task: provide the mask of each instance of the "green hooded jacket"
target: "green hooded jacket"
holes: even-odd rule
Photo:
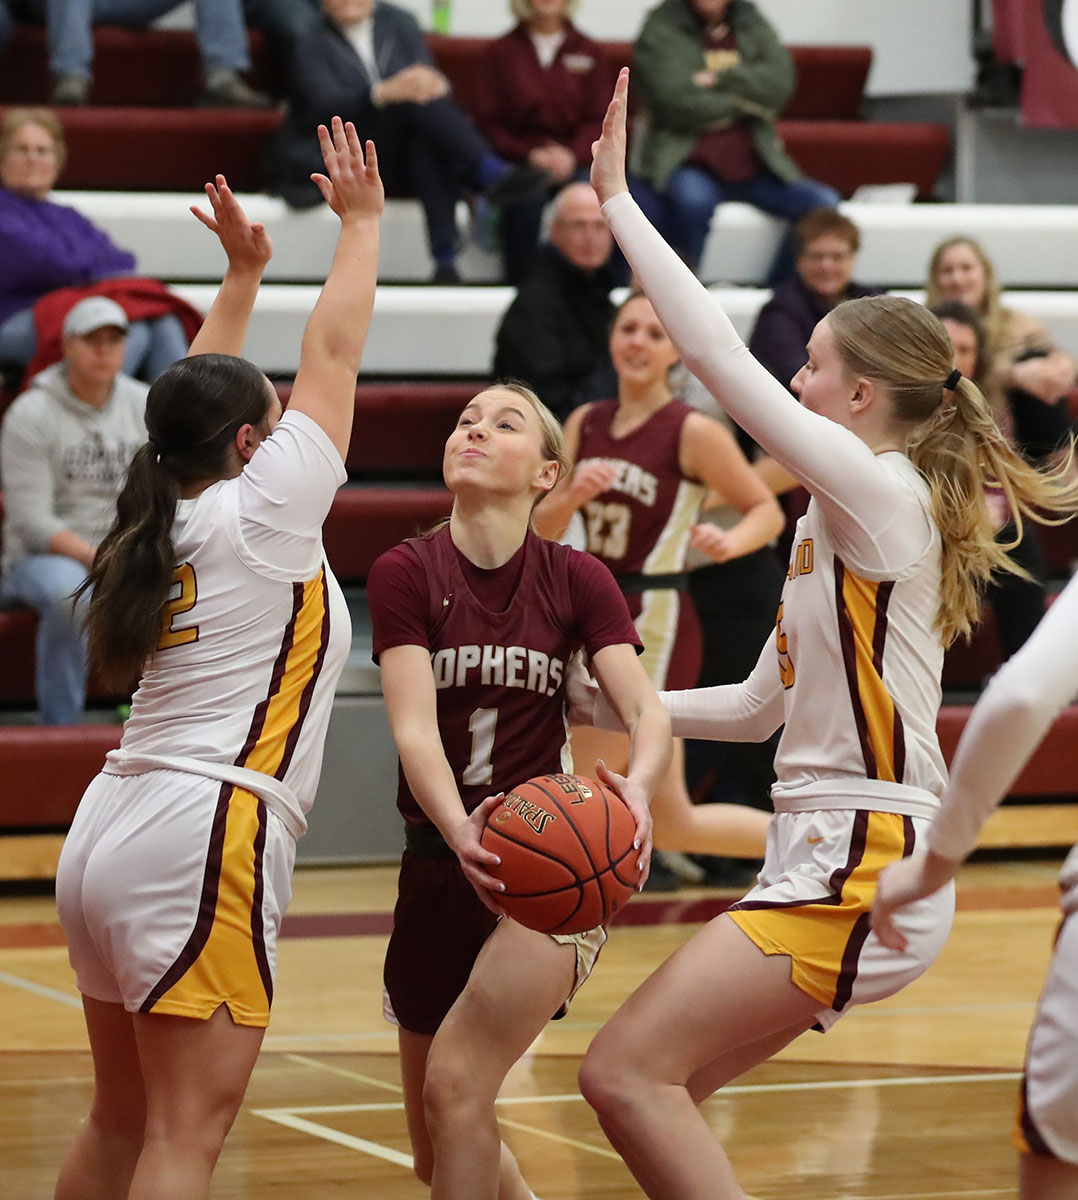
[[[692,76],[705,69],[703,30],[690,0],[665,0],[649,13],[633,49],[633,79],[641,105],[634,124],[632,168],[662,192],[673,172],[688,159],[700,134],[747,118],[757,152],[764,165],[783,181],[793,182],[803,175],[786,152],[774,124],[795,87],[795,70],[789,54],[771,25],[749,0],[731,0],[726,16],[736,36],[741,63],[721,71],[712,87],[699,87]]]

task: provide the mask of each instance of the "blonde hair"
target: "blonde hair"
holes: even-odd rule
[[[0,125],[0,160],[6,155],[13,140],[24,127],[31,124],[41,127],[51,138],[57,162],[57,175],[64,168],[67,154],[66,142],[62,126],[54,111],[45,107],[26,107],[10,109],[5,115]]]
[[[521,381],[509,379],[492,383],[485,391],[503,390],[511,393],[522,399],[532,407],[539,421],[542,439],[541,452],[544,460],[553,461],[558,465],[556,483],[571,472],[573,465],[566,452],[563,428],[552,412],[541,400],[535,391]]]
[[[993,263],[980,243],[967,235],[956,235],[938,244],[931,256],[925,290],[925,304],[931,309],[945,300],[939,285],[939,273],[943,257],[947,251],[958,246],[967,246],[980,263],[985,279],[984,293],[980,303],[974,308],[983,321],[989,355],[993,355],[1000,342],[1009,316],[1001,301],[1001,286]]]
[[[533,15],[531,0],[509,0],[509,7],[512,14],[519,22],[527,22]],[[574,17],[579,5],[579,0],[566,0],[563,16],[564,20],[569,21]]]
[[[1053,469],[1037,470],[1014,450],[996,423],[987,400],[973,381],[962,377],[953,392],[944,385],[953,368],[953,346],[941,322],[920,304],[896,296],[875,296],[841,303],[825,318],[844,364],[854,377],[865,377],[880,383],[890,395],[893,420],[907,431],[906,453],[930,486],[932,513],[942,538],[941,596],[937,624],[945,645],[969,635],[979,616],[984,589],[995,570],[1029,577],[1007,552],[1021,541],[1024,517],[1052,525],[1070,519],[1078,508],[1078,483],[1073,474],[1074,444],[1063,462]],[[997,485],[1003,492],[1015,517],[1016,533],[1013,542],[997,543],[985,496],[985,485]]]

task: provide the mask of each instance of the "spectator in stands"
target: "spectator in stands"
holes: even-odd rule
[[[421,29],[409,11],[382,0],[323,0],[323,18],[320,25],[297,41],[293,60],[291,117],[270,150],[266,165],[272,187],[292,206],[302,208],[321,202],[321,195],[309,176],[322,168],[315,128],[337,114],[354,122],[362,138],[372,138],[378,147],[380,169],[389,189],[407,188],[418,197],[424,209],[436,283],[459,283],[456,263],[460,240],[455,217],[456,203],[462,188],[499,206],[545,190],[551,178],[545,170],[529,166],[514,166],[494,152],[449,94],[449,82],[434,66]]]
[[[243,10],[247,25],[263,30],[268,36],[274,54],[279,86],[284,86],[286,90],[291,70],[291,63],[295,42],[320,25],[321,19],[321,8],[319,0],[243,0]]]
[[[930,311],[940,319],[954,346],[956,367],[979,386],[990,403],[999,425],[1028,460],[1042,459],[1068,437],[1066,410],[1047,405],[1032,396],[1012,388],[1004,394],[991,372],[984,323],[975,309],[957,300],[945,300],[931,306]],[[997,526],[996,540],[1009,548],[1010,555],[1028,572],[1028,579],[1010,573],[994,575],[985,595],[994,613],[1003,658],[1009,658],[1025,643],[1045,613],[1047,569],[1039,527],[1030,522],[1023,522],[1021,540],[1007,499],[999,488],[987,488],[988,508]]]
[[[759,313],[750,341],[750,351],[779,381],[788,386],[806,360],[806,346],[817,323],[842,301],[879,293],[879,289],[865,287],[852,281],[855,259],[860,246],[860,231],[853,221],[832,208],[819,208],[803,216],[794,227],[795,274],[775,287],[772,297]]]
[[[3,550],[0,602],[33,607],[39,618],[36,646],[36,686],[41,722],[52,726],[78,723],[86,701],[87,643],[72,595],[85,579],[98,544],[114,519],[116,502],[131,458],[146,439],[144,414],[147,385],[121,373],[129,321],[121,307],[104,296],[84,298],[70,310],[64,323],[63,360],[45,369],[9,408],[0,427],[0,476],[4,490]]]
[[[796,84],[793,63],[772,26],[749,0],[664,0],[649,13],[633,49],[633,75],[642,108],[635,167],[665,199],[667,237],[689,265],[698,269],[714,209],[722,200],[738,200],[793,222],[811,209],[837,205],[839,195],[827,185],[804,177],[785,150],[774,123]],[[778,283],[793,270],[793,250],[786,239],[772,267],[770,283]]]
[[[141,28],[180,5],[181,0],[28,0],[28,8],[46,22],[53,87],[50,97],[51,105],[86,105],[91,89],[93,50],[92,26],[97,22]],[[240,75],[251,67],[241,0],[195,0],[196,33],[203,66],[203,89],[199,102],[206,106],[266,108],[272,105],[270,98],[250,87]]]
[[[615,282],[612,265],[613,241],[591,185],[572,182],[556,196],[549,243],[540,248],[535,267],[516,295],[498,328],[493,369],[496,377],[518,379],[527,383],[562,422],[579,405],[616,394],[617,380],[610,357],[609,334],[615,312],[609,293]]]
[[[985,327],[988,377],[991,386],[1008,394],[1008,403],[1014,408],[1010,392],[1020,392],[1060,411],[1064,405],[1063,398],[1075,384],[1076,368],[1074,360],[1059,348],[1044,325],[1032,316],[1004,306],[1001,301],[1001,289],[993,263],[979,243],[964,235],[945,240],[936,248],[931,258],[926,286],[926,302],[930,307],[944,300],[957,300],[971,307],[980,315]],[[1045,416],[1034,409],[1030,420]]]
[[[39,329],[35,325],[35,304],[54,290],[132,274],[136,259],[74,209],[48,199],[67,155],[61,125],[53,111],[42,109],[10,109],[0,123],[0,361],[25,368],[38,351]],[[151,379],[187,352],[188,338],[178,316],[172,311],[130,325],[123,367],[127,374]],[[154,283],[160,294],[154,310],[185,307]]]
[[[510,0],[509,7],[519,23],[507,34],[491,43],[484,55],[484,75],[476,121],[494,150],[508,160],[546,170],[558,187],[575,178],[584,180],[591,161],[591,143],[597,138],[615,77],[614,66],[597,43],[580,32],[571,21],[579,0]],[[540,193],[502,209],[500,233],[508,282],[519,286],[534,264],[543,208],[548,197]]]

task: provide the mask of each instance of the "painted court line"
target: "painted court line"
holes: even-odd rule
[[[327,1064],[303,1055],[295,1054],[285,1055],[291,1062],[364,1083],[374,1088],[391,1092],[400,1096],[402,1089],[398,1085],[345,1068]]]
[[[869,1079],[813,1081],[749,1085],[729,1085],[716,1094],[717,1100],[730,1095],[868,1088],[880,1087],[945,1085],[979,1083],[1012,1082],[1021,1078],[1021,1072],[993,1072],[930,1076],[884,1077]],[[403,1110],[403,1101],[332,1105],[292,1106],[267,1111],[308,1115],[396,1111]],[[525,1105],[545,1105],[582,1102],[583,1097],[576,1092],[535,1096],[498,1097],[496,1106]],[[342,1069],[334,1072],[358,1079],[367,1078]],[[379,1081],[373,1081],[381,1088],[399,1093],[398,1089]]]
[[[54,1000],[68,1006],[82,1010],[82,1003],[80,998],[61,991],[6,972],[0,971],[0,983],[19,989],[41,997]]]
[[[381,1144],[347,1134],[299,1115],[325,1115],[351,1113],[402,1111],[404,1106],[401,1100],[344,1105],[300,1106],[285,1108],[253,1110],[253,1115],[406,1168],[412,1169],[412,1158]],[[811,1082],[729,1086],[722,1091],[722,1096],[749,1094],[879,1087],[923,1086],[1014,1081],[1020,1078],[1020,1072],[996,1072],[976,1074],[896,1077],[861,1080],[835,1080]],[[609,1148],[585,1142],[504,1117],[498,1119],[507,1126],[535,1136],[616,1161],[620,1156]],[[983,1190],[905,1194],[871,1200],[945,1200],[949,1197],[970,1198],[1009,1194],[1009,1189],[981,1189]],[[578,1092],[548,1095],[498,1098],[496,1106],[583,1102]],[[335,1068],[293,1055],[292,1059],[386,1090],[401,1091],[393,1085],[345,1069]]]
[[[412,1157],[377,1143],[351,1135],[293,1116],[286,1111],[274,1110],[255,1110],[254,1114],[268,1120],[310,1135],[369,1155],[405,1168],[411,1170],[413,1166]]]
[[[615,1160],[620,1162],[620,1155],[610,1148],[580,1141],[566,1136],[508,1119],[503,1117],[499,1117],[499,1123],[508,1127],[516,1129],[541,1138]]]

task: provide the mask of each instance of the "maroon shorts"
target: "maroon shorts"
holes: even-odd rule
[[[403,852],[393,930],[385,958],[384,979],[387,997],[398,1025],[411,1032],[433,1035],[467,983],[478,953],[498,922],[498,918],[484,906],[464,874],[457,859],[447,848],[445,856],[422,856],[408,849]]]

